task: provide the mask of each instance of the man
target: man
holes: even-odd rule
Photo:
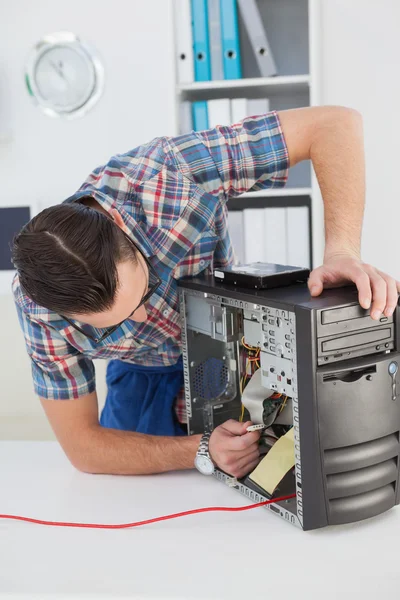
[[[220,266],[232,263],[233,255],[227,230],[227,198],[247,191],[284,186],[289,166],[311,158],[321,189],[325,212],[325,263],[311,273],[308,284],[312,295],[320,295],[324,285],[337,286],[353,281],[358,287],[360,305],[371,308],[372,318],[391,315],[397,303],[400,284],[384,273],[360,260],[360,243],[365,193],[362,122],[358,112],[340,107],[315,107],[251,117],[237,124],[170,138],[158,138],[125,154],[113,156],[107,164],[94,170],[74,196],[34,217],[14,239],[13,258],[17,271],[13,286],[17,310],[31,360],[34,384],[50,423],[67,456],[78,469],[92,473],[140,474],[192,468],[201,436],[185,436],[179,311],[176,281],[185,276],[195,276],[213,264]],[[231,420],[215,429],[208,444],[212,460],[223,470],[235,476],[243,476],[258,464],[258,432],[245,432],[248,424]],[[99,424],[93,358],[112,359],[107,370],[107,399]]]

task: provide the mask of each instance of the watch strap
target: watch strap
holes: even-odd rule
[[[198,449],[197,454],[202,455],[204,455],[210,457],[209,450],[209,442],[211,434],[211,432],[206,432],[202,435]]]

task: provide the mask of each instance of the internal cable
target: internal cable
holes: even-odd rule
[[[237,507],[206,507],[167,515],[155,518],[131,523],[117,524],[95,524],[85,523],[63,522],[42,520],[14,515],[0,514],[0,519],[14,520],[21,521],[48,526],[101,529],[121,529],[132,528],[172,519],[191,515],[206,512],[218,512],[222,511],[233,512],[239,512],[244,511],[295,498],[297,494],[293,494],[254,504]]]
[[[249,379],[253,376],[256,370],[260,368],[259,356],[261,349],[258,347],[254,347],[247,344],[245,340],[244,336],[242,336],[241,341],[242,346],[247,350],[245,358],[245,366],[243,374],[239,381],[240,393],[242,397],[243,391],[247,384]],[[239,418],[239,422],[243,422],[245,408],[242,402],[241,413]]]

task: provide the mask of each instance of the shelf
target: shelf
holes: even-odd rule
[[[295,194],[288,194],[263,192],[262,194],[257,192],[253,193],[244,194],[240,196],[228,198],[228,211],[241,211],[245,209],[268,208],[282,208],[304,206],[311,207],[311,200],[312,196],[298,189],[299,193]]]
[[[240,14],[238,24],[240,43],[240,51],[242,78],[233,80],[216,80],[184,83],[179,81],[175,81],[175,103],[177,131],[181,132],[181,120],[184,111],[190,110],[189,105],[181,106],[186,102],[190,103],[210,100],[243,98],[247,100],[268,99],[270,111],[282,111],[316,105],[320,103],[319,93],[320,87],[320,9],[318,0],[256,0],[263,24],[275,60],[278,76],[260,77],[260,70],[249,35]],[[312,236],[310,240],[310,255],[320,263],[323,252],[323,208],[316,183],[309,161],[303,161],[290,168],[286,187],[249,192],[228,199],[227,206],[229,211],[242,211],[248,208],[274,208],[307,207],[312,225]]]
[[[238,198],[244,198],[242,199],[251,198],[277,197],[300,196],[310,196],[312,192],[311,188],[287,188],[272,189],[264,190],[260,190],[252,192],[248,192],[240,195]]]
[[[289,76],[280,76],[264,78],[246,78],[234,80],[206,81],[183,84],[179,84],[177,88],[178,92],[187,95],[191,95],[197,92],[211,92],[219,90],[234,92],[237,90],[243,91],[244,90],[251,92],[251,90],[260,89],[266,90],[270,93],[282,93],[283,90],[288,93],[293,92],[308,91],[310,80],[310,75],[291,75]]]

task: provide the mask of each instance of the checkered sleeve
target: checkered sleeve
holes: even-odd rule
[[[170,154],[181,171],[209,193],[226,198],[239,195],[245,192],[273,188],[283,187],[287,180],[289,165],[289,156],[278,114],[274,111],[264,115],[245,118],[240,122],[231,126],[218,126],[212,129],[185,134],[168,140]]]
[[[83,355],[72,346],[54,329],[49,325],[33,320],[16,302],[16,307],[20,324],[24,335],[27,351],[30,358],[35,393],[46,399],[61,400],[73,399],[89,393],[95,390],[95,373],[92,361]]]

